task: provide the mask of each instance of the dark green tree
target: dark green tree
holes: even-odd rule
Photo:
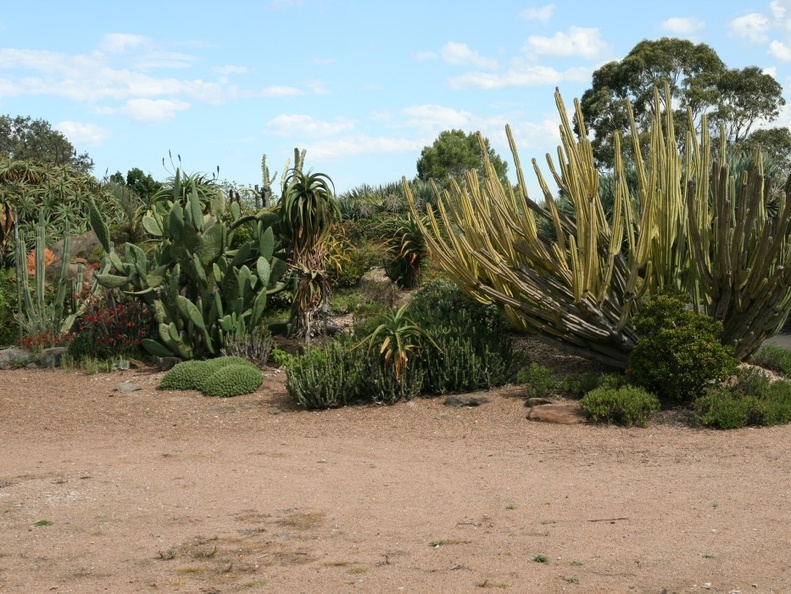
[[[582,95],[581,104],[584,123],[591,138],[597,165],[609,168],[613,166],[613,133],[621,132],[625,140],[622,146],[628,157],[634,150],[628,137],[627,102],[631,102],[642,147],[648,145],[648,124],[653,116],[653,91],[655,87],[662,89],[666,82],[670,87],[672,104],[661,101],[660,109],[674,109],[676,131],[680,140],[687,132],[687,108],[691,109],[695,122],[705,113],[711,126],[724,124],[729,141],[735,142],[745,137],[758,121],[773,121],[784,103],[781,86],[770,76],[753,67],[729,70],[711,47],[686,40],[665,37],[658,40],[644,40],[637,44],[624,59],[606,64],[593,73],[592,86]]]
[[[758,67],[751,66],[743,69],[730,69],[720,73],[715,85],[718,92],[715,110],[708,119],[712,125],[724,124],[728,140],[735,143],[748,137],[752,126],[760,121],[773,121],[778,117],[780,109],[786,103],[782,95],[783,88],[771,75],[763,73]]]
[[[60,132],[52,129],[51,125],[45,120],[19,116],[13,118],[9,116],[0,116],[0,155],[7,157],[10,161],[28,161],[45,165],[69,165],[82,172],[87,173],[93,169],[94,163],[87,153],[77,154],[76,150],[69,140]]]
[[[769,159],[787,176],[791,171],[791,132],[788,127],[780,128],[776,127],[757,129],[746,138],[737,142],[736,147],[741,149],[749,155],[754,154],[755,150],[759,149],[764,157]]]
[[[145,173],[140,168],[133,168],[128,171],[126,178],[126,185],[138,195],[144,203],[149,204],[152,198],[162,187],[162,183],[157,181],[149,174]]]
[[[453,177],[458,181],[463,182],[465,172],[469,170],[477,170],[480,177],[484,178],[483,160],[477,132],[469,133],[456,129],[442,132],[432,145],[424,148],[417,163],[418,178],[425,181],[431,179],[444,183]],[[484,139],[487,154],[499,177],[503,182],[507,182],[507,164],[490,146],[488,139]]]

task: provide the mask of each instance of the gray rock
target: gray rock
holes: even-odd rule
[[[525,405],[528,407],[532,407],[542,405],[552,404],[555,401],[551,400],[553,399],[536,397],[534,398],[528,398]]]
[[[116,385],[116,390],[123,393],[127,393],[142,390],[141,386],[133,383],[123,382]]]
[[[445,402],[444,401],[445,406],[454,407],[476,407],[491,401],[486,396],[464,396],[454,395],[446,397]]]
[[[0,350],[0,369],[5,370],[23,367],[33,361],[35,357],[30,352],[14,347]]]
[[[41,367],[49,368],[60,367],[63,354],[69,350],[65,347],[51,347],[43,350],[39,358],[39,362]]]

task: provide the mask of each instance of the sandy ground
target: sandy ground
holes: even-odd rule
[[[356,407],[312,413],[293,408],[283,387],[283,375],[272,370],[258,393],[225,401],[194,393],[158,391],[159,373],[128,371],[88,376],[76,371],[0,371],[0,593],[184,592],[481,592],[707,592],[778,593],[791,591],[791,426],[722,432],[655,423],[646,429],[553,425],[529,421],[518,388],[509,387],[488,393],[491,402],[477,408],[447,408],[441,399],[421,399],[388,407]],[[143,389],[125,394],[115,388],[120,382],[138,383]]]

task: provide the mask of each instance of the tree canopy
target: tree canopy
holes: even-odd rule
[[[720,124],[724,125],[728,141],[734,143],[745,139],[756,124],[775,120],[784,102],[781,84],[755,66],[729,70],[713,49],[705,44],[695,44],[691,41],[666,37],[658,40],[644,40],[637,44],[623,60],[607,63],[593,73],[592,86],[582,95],[581,106],[585,126],[591,137],[597,164],[608,168],[613,166],[613,134],[620,131],[627,139],[628,122],[626,101],[631,103],[636,124],[643,140],[648,141],[648,123],[654,114],[654,87],[662,88],[666,82],[671,90],[671,106],[661,102],[660,110],[673,109],[675,114],[675,127],[681,137],[687,130],[687,108],[691,110],[697,126],[705,113],[709,124],[717,131]],[[628,143],[624,143],[624,150],[632,151]]]
[[[0,154],[12,161],[28,161],[44,165],[69,165],[80,171],[87,173],[91,171],[94,165],[92,160],[87,153],[77,154],[76,150],[69,140],[60,132],[52,129],[51,125],[45,120],[19,116],[13,118],[9,116],[0,116]]]
[[[464,173],[469,170],[477,170],[480,177],[484,177],[483,160],[477,132],[466,133],[461,130],[442,131],[432,145],[424,147],[417,163],[418,178],[425,181],[433,179],[441,183],[445,182],[452,178],[463,180]],[[501,180],[507,182],[507,163],[491,148],[488,138],[484,138],[484,143],[490,160]]]

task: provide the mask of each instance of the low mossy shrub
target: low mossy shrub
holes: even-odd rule
[[[17,287],[14,269],[6,269],[0,268],[0,348],[10,346],[16,343],[19,336],[19,329],[16,317],[17,315]]]
[[[599,387],[586,394],[580,401],[580,406],[589,419],[595,422],[616,424],[624,426],[646,426],[651,416],[660,410],[660,401],[656,396],[639,387],[627,386],[620,387]]]
[[[258,390],[264,380],[261,370],[255,366],[247,364],[230,364],[219,368],[206,378],[201,389],[202,393],[207,396],[224,398],[253,393]]]
[[[718,429],[733,429],[749,426],[764,426],[791,423],[791,381],[785,380],[771,381],[760,369],[739,369],[736,385],[732,387],[722,386],[714,386],[708,389],[704,395],[696,400],[693,406],[694,412],[693,423]]]
[[[163,376],[160,382],[160,389],[171,390],[193,390],[205,392],[206,383],[213,374],[222,368],[229,366],[242,367],[248,367],[257,373],[260,380],[258,384],[248,392],[240,393],[250,393],[256,391],[261,384],[262,376],[260,369],[245,359],[237,356],[226,356],[205,360],[195,360],[185,361],[177,364]],[[248,381],[243,385],[251,385]],[[232,387],[227,391],[235,391]]]
[[[777,345],[765,344],[754,353],[750,359],[750,363],[761,367],[787,376],[791,376],[791,351]]]
[[[661,294],[647,300],[643,309],[634,316],[635,329],[640,337],[629,357],[627,375],[630,382],[643,387],[660,398],[664,404],[675,404],[688,405],[710,385],[723,381],[735,374],[738,364],[732,347],[724,345],[718,340],[723,326],[711,318],[688,309],[683,295]]]

